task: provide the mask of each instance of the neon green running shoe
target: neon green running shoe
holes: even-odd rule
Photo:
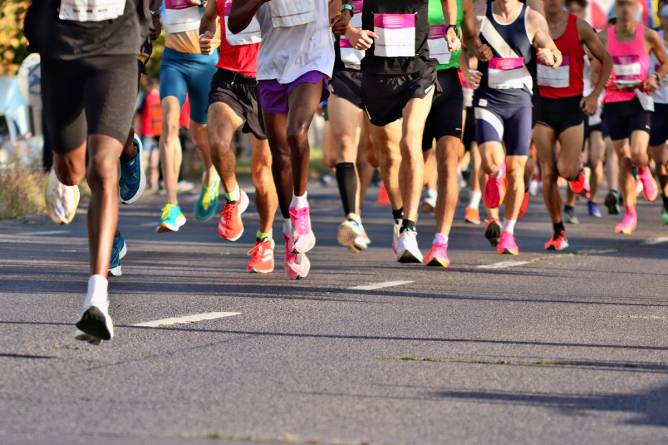
[[[163,207],[159,223],[156,229],[157,233],[166,232],[176,232],[186,223],[186,219],[179,206],[175,204],[168,203]]]
[[[212,218],[217,213],[219,196],[221,187],[221,179],[216,175],[210,186],[203,184],[199,197],[194,206],[194,214],[197,221],[205,222]]]
[[[663,209],[662,215],[663,223],[666,225],[668,225],[668,209]]]

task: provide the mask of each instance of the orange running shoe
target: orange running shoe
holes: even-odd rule
[[[481,224],[481,221],[479,211],[477,208],[466,207],[465,210],[465,222],[470,224],[479,225]]]
[[[586,182],[585,170],[581,169],[578,173],[576,179],[568,181],[569,186],[571,191],[575,194],[580,194],[585,190]]]
[[[264,274],[273,272],[274,268],[274,252],[275,244],[273,240],[264,239],[256,242],[255,246],[247,252],[247,255],[251,257],[247,265],[247,271],[253,273],[260,273]]]
[[[524,196],[520,210],[518,215],[518,219],[521,220],[525,215],[527,211],[529,206],[530,196],[529,191],[526,191],[524,195]]]
[[[245,212],[249,205],[249,199],[247,195],[244,191],[241,191],[239,201],[233,202],[226,201],[223,210],[221,211],[217,231],[219,236],[224,239],[231,241],[236,241],[243,235],[244,229],[243,223],[240,215]]]
[[[549,241],[545,245],[545,250],[552,250],[561,251],[566,249],[569,245],[568,241],[566,237],[565,231],[561,231],[558,235],[553,235]]]
[[[487,208],[499,208],[504,199],[506,190],[506,167],[504,162],[500,168],[500,177],[489,175],[483,191],[483,196],[484,202]]]

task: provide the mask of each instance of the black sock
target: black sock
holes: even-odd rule
[[[668,210],[668,196],[664,195],[662,195],[664,209],[667,210]]]
[[[403,208],[398,208],[400,209],[392,209],[392,213],[394,220],[402,220],[403,218],[404,213],[403,212]]]
[[[415,224],[415,222],[407,219],[403,219],[402,221],[402,225],[400,231],[400,233],[402,233],[406,230],[416,231]]]
[[[352,213],[356,213],[355,202],[358,188],[357,177],[354,164],[349,162],[344,162],[336,164],[336,178],[344,211],[346,215]]]
[[[572,212],[574,209],[574,207],[569,205],[564,205],[564,211],[568,212]]]
[[[560,233],[565,232],[565,227],[562,221],[557,223],[553,223],[553,228],[555,237],[559,235]]]

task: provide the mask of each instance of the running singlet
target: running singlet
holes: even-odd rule
[[[156,89],[148,92],[144,100],[141,116],[142,122],[141,126],[142,132],[142,136],[151,136],[155,137],[160,136],[162,127],[162,111],[159,91]]]
[[[537,79],[540,96],[545,98],[556,99],[579,96],[583,94],[584,83],[583,79],[584,73],[584,61],[585,53],[580,40],[577,25],[577,16],[569,13],[566,27],[562,35],[554,41],[557,47],[561,52],[563,56],[563,62],[559,67],[555,68],[550,67],[538,62],[537,69]]]
[[[171,49],[182,53],[193,54],[200,54],[199,37],[199,27],[204,8],[190,0],[165,0],[163,6],[163,22],[165,30],[165,46]]]
[[[661,81],[658,89],[654,92],[652,96],[655,103],[668,104],[668,76]],[[656,72],[659,65],[658,61],[653,52],[651,55],[651,63],[650,68],[652,76]],[[666,43],[664,39],[664,32],[659,30],[659,35],[662,43],[666,48]]]
[[[637,22],[635,35],[633,39],[629,41],[620,42],[616,36],[616,26],[609,26],[607,33],[607,48],[613,62],[613,69],[610,80],[606,86],[606,90],[604,103],[623,102],[632,100],[636,97],[636,93],[632,90],[628,91],[623,91],[618,88],[639,86],[648,76],[650,62],[649,55],[645,47],[645,38],[644,36],[645,28],[643,24]]]
[[[259,24],[255,18],[254,18],[249,26],[242,32],[238,34],[229,34],[227,31],[227,18],[231,9],[232,0],[216,0],[216,8],[221,24],[221,42],[217,67],[223,69],[239,73],[247,77],[255,77],[257,69],[257,58],[260,47]]]
[[[262,41],[258,56],[257,80],[275,80],[282,84],[290,83],[306,73],[314,70],[331,77],[335,58],[333,34],[330,30],[328,0],[273,0],[260,6],[256,13],[256,17],[260,25]],[[288,18],[292,13],[294,20]]]
[[[459,63],[461,48],[450,54],[445,37],[445,32],[447,28],[447,24],[444,17],[441,0],[429,0],[428,7],[428,15],[430,28],[428,40],[428,45],[431,58],[438,60],[437,71],[453,68],[459,68]],[[457,10],[456,29],[458,34],[460,34],[461,23],[463,20],[463,15],[462,0],[457,0]]]
[[[335,44],[335,60],[334,71],[338,71],[345,68],[357,70],[360,70],[362,60],[365,57],[366,51],[353,48],[352,44],[348,41],[345,36],[337,37]],[[362,29],[362,13],[364,0],[353,0],[353,16],[350,22],[350,26],[358,29]]]
[[[428,0],[365,0],[363,9],[362,18],[363,29],[374,31],[379,36],[368,51],[362,63],[363,70],[370,73],[395,75],[415,73],[420,71],[429,66],[433,66],[435,62],[430,60],[428,44],[429,29],[428,16]]]
[[[479,70],[482,74],[481,84],[475,94],[476,106],[481,106],[485,103],[531,107],[532,103],[533,80],[527,65],[533,60],[532,43],[529,39],[526,27],[526,20],[527,6],[523,4],[517,17],[510,24],[504,25],[497,22],[492,13],[492,3],[488,3],[480,28],[480,39],[483,44],[487,44],[492,50],[494,56],[489,61],[479,62]]]

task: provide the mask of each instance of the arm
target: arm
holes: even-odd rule
[[[199,30],[199,41],[202,54],[211,54],[214,48],[213,45],[213,40],[216,30],[216,22],[217,18],[216,3],[215,1],[209,1],[206,5],[205,11],[201,19]]]
[[[462,0],[462,5],[464,16],[462,29],[466,48],[480,60],[484,61],[489,60],[492,56],[492,50],[486,45],[482,44],[479,38],[479,32],[476,14],[473,7],[473,0]],[[484,0],[476,0],[479,2],[484,2]]]
[[[651,77],[646,80],[644,85],[644,89],[649,92],[653,92],[657,90],[659,86],[659,79],[663,80],[668,72],[668,56],[661,38],[656,31],[650,29],[646,29],[646,39],[650,45],[650,50],[655,56],[660,65],[656,71],[656,77]]]
[[[352,0],[343,0],[341,6],[341,12],[339,17],[337,21],[333,24],[332,29],[336,36],[340,36],[345,34],[349,26],[349,24],[352,18],[352,14],[350,10],[346,9],[343,9],[343,5],[349,5],[352,7],[353,3]]]
[[[561,65],[562,61],[562,54],[556,46],[549,33],[549,29],[545,18],[539,13],[529,8],[527,12],[528,35],[533,36],[533,44],[536,49],[536,54],[538,59],[548,66],[557,67]]]
[[[250,23],[256,12],[261,5],[269,1],[270,0],[233,0],[231,11],[228,20],[228,27],[231,33],[236,34],[244,30]]]
[[[578,31],[581,41],[584,42],[586,49],[592,57],[592,73],[594,70],[593,65],[595,60],[597,64],[597,78],[595,87],[591,94],[582,101],[581,106],[587,115],[591,115],[595,113],[598,103],[598,99],[609,79],[612,68],[612,60],[605,47],[592,28],[589,24],[578,18]]]
[[[526,2],[527,6],[538,13],[545,18],[545,14],[542,0],[527,0]]]
[[[456,51],[462,46],[456,31],[456,26],[458,13],[457,2],[456,0],[441,0],[442,9],[445,22],[449,25],[447,33],[445,37],[450,51]]]

